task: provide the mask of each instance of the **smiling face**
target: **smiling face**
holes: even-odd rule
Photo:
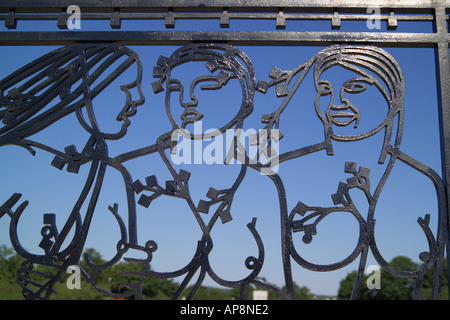
[[[337,65],[335,65],[315,76],[315,85],[317,92],[315,103],[315,107],[319,116],[327,127],[331,129],[333,137],[337,139],[352,140],[357,140],[371,135],[377,132],[385,125],[387,116],[389,111],[389,104],[380,84],[374,77],[363,75],[354,71],[349,70]]]

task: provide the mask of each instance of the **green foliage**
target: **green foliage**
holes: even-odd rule
[[[360,299],[365,300],[409,300],[413,298],[414,288],[414,282],[410,279],[404,279],[396,277],[381,269],[380,273],[381,283],[381,289],[375,289],[369,290],[366,285],[368,276],[364,276],[361,284]],[[0,300],[19,300],[23,299],[21,287],[17,283],[17,272],[24,260],[11,249],[4,245],[0,245]],[[137,282],[141,280],[136,274],[144,268],[141,264],[121,262],[103,271],[98,278],[98,288],[115,293],[119,293],[131,289],[123,285]],[[61,279],[55,284],[56,295],[52,295],[50,299],[59,300],[98,300],[111,298],[92,288],[85,278],[81,276],[81,289],[68,289],[67,282],[72,273],[64,273]],[[163,300],[170,299],[178,288],[178,284],[171,280],[146,277],[142,287],[143,300]],[[194,300],[236,300],[240,298],[240,288],[228,289],[201,286],[195,296]],[[338,299],[350,299],[357,273],[353,270],[340,283],[338,294]],[[416,270],[421,266],[406,257],[398,256],[389,263],[394,267],[403,270]],[[433,285],[433,269],[424,276],[423,299],[430,299]],[[310,300],[314,298],[307,287],[299,286],[294,283],[294,292],[296,300]],[[449,300],[448,291],[447,264],[445,260],[443,281],[440,299]],[[100,254],[93,249],[88,249],[84,252],[89,253],[91,261],[98,265],[105,263]],[[35,267],[36,271],[53,275],[56,271],[49,267],[40,265]],[[248,291],[247,299],[252,299],[255,287],[251,285]],[[269,291],[269,300],[277,300],[281,299],[278,295]],[[193,287],[191,286],[186,288],[181,296],[186,298]],[[89,272],[89,267],[83,259],[79,265]]]
[[[296,300],[311,300],[313,299],[313,295],[311,294],[309,290],[306,286],[303,286],[299,287],[295,282],[294,284],[294,295]]]
[[[0,300],[14,300],[23,299],[21,289],[16,282],[16,273],[24,259],[23,259],[16,254],[13,249],[9,248],[4,245],[0,245]]]
[[[11,249],[4,245],[0,245],[0,300],[23,300],[22,289],[17,283],[17,271],[20,267],[24,259],[19,256]],[[141,279],[136,276],[123,274],[124,271],[130,272],[139,272],[144,266],[137,264],[122,262],[102,271],[98,278],[98,288],[115,293],[117,293],[129,290],[129,288],[120,288],[121,285],[135,282]],[[62,278],[55,284],[54,288],[58,293],[51,296],[51,300],[89,300],[112,299],[92,288],[86,279],[81,275],[80,284],[81,289],[69,289],[66,282],[73,273],[63,273]],[[157,279],[148,277],[145,281],[142,289],[143,299],[169,299],[175,292],[178,285],[171,280]],[[92,262],[99,265],[105,263],[100,254],[93,249],[88,249],[84,252],[89,254]],[[54,274],[57,270],[47,266],[37,265],[33,270],[47,274]],[[90,272],[89,268],[86,262],[82,260],[79,266]],[[35,280],[44,283],[45,278]]]
[[[314,295],[310,293],[309,289],[305,286],[298,286],[294,281],[293,285],[294,293],[294,299],[297,300],[312,300],[314,299]],[[281,300],[281,297],[272,292],[269,292],[269,300]],[[285,286],[282,288],[284,292],[286,288]]]
[[[200,287],[195,295],[194,300],[230,300],[234,298],[239,300],[239,290],[231,290],[219,288],[209,287],[204,287]],[[182,296],[187,297],[191,291],[193,287],[191,286],[185,289]],[[237,292],[237,297],[236,295]]]
[[[24,300],[21,287],[17,283],[17,272],[24,260],[12,249],[0,244],[0,300]],[[129,284],[138,283],[141,279],[137,274],[143,270],[144,265],[136,263],[119,262],[119,263],[104,270],[99,274],[97,283],[98,289],[116,293],[122,293],[130,290]],[[111,298],[94,289],[82,275],[80,279],[80,289],[68,289],[67,282],[73,273],[63,272],[61,279],[54,285],[57,294],[50,295],[52,300],[102,300]],[[142,286],[142,299],[147,300],[166,300],[172,298],[179,285],[172,280],[146,277]],[[240,288],[228,289],[202,286],[197,290],[194,300],[240,300]],[[307,287],[301,287],[294,283],[295,299],[309,300],[314,298]],[[86,249],[85,253],[89,254],[89,259],[97,265],[106,263],[99,252],[93,249]],[[43,274],[53,275],[59,270],[47,266],[35,265],[33,270]],[[80,260],[80,267],[90,273],[91,271],[86,261]],[[269,291],[268,300],[277,300],[282,299],[277,295]],[[190,286],[185,289],[181,296],[186,298],[194,287]],[[250,284],[247,298],[252,299],[255,287]],[[32,278],[41,283],[45,283],[49,278]]]
[[[240,300],[241,289],[239,288],[228,289],[205,287],[200,287],[195,295],[194,300]],[[311,300],[315,297],[310,292],[308,288],[304,286],[301,287],[294,283],[294,295],[296,300]],[[268,300],[281,300],[282,298],[274,292],[270,291],[268,293]],[[256,288],[251,284],[248,289],[247,298],[249,300],[253,299],[253,293]],[[189,293],[193,288],[192,286],[185,289],[182,296],[187,297]],[[266,283],[268,282],[264,279],[261,279]],[[285,286],[281,289],[285,290]]]
[[[414,291],[414,280],[401,278],[392,275],[384,270],[380,270],[381,288],[369,290],[366,285],[368,277],[367,274],[363,277],[359,294],[359,299],[364,300],[409,300],[413,299]],[[351,271],[340,283],[340,287],[338,291],[338,299],[349,299],[351,296],[357,275],[357,271]],[[389,263],[395,268],[406,271],[410,271],[417,270],[420,266],[419,264],[415,263],[409,258],[402,256],[397,256]],[[433,269],[424,276],[423,297],[425,299],[430,299],[432,290],[433,280]],[[448,289],[447,266],[446,262],[444,262],[444,275],[443,279],[441,299],[448,300]]]

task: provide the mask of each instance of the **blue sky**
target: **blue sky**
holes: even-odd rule
[[[243,263],[247,257],[258,253],[254,240],[246,225],[256,216],[256,226],[265,246],[266,259],[261,274],[269,282],[283,286],[280,246],[280,225],[278,201],[274,185],[268,178],[250,169],[234,199],[231,213],[234,220],[225,224],[217,222],[212,231],[214,249],[210,256],[211,266],[217,274],[227,280],[240,280],[250,273]],[[19,236],[24,247],[35,253],[40,253],[39,245],[43,213],[57,213],[57,225],[60,230],[88,174],[88,165],[82,166],[78,175],[58,170],[50,165],[53,156],[39,150],[34,158],[24,149],[13,145],[0,148],[0,169],[2,180],[0,188],[0,203],[5,202],[13,192],[20,192],[30,203],[19,226]],[[378,247],[387,261],[398,255],[405,255],[418,262],[418,255],[427,248],[426,239],[416,220],[430,212],[432,231],[436,229],[437,213],[434,189],[430,181],[404,164],[398,162],[383,191],[376,213],[376,231]],[[401,150],[441,174],[438,113],[434,57],[433,48],[386,48],[402,68],[406,79],[405,120]],[[355,161],[358,165],[370,167],[373,186],[380,173],[377,163],[382,135],[359,142],[334,144],[335,156],[327,157],[324,150],[280,165],[279,173],[285,183],[289,213],[299,200],[311,206],[332,206],[331,196],[340,182],[350,177],[344,171],[345,161]],[[156,240],[159,246],[150,265],[157,271],[173,271],[185,265],[192,257],[202,233],[184,201],[170,197],[160,197],[147,209],[138,205],[137,219],[140,245],[149,240]],[[141,57],[144,72],[142,84],[146,101],[132,119],[126,137],[108,145],[111,156],[153,144],[159,136],[171,129],[164,105],[165,93],[154,94],[151,87],[152,71],[160,55],[169,56],[178,46],[131,46]],[[312,75],[308,74],[280,120],[280,128],[285,137],[279,142],[281,152],[323,141],[323,127],[314,110],[315,89]],[[294,234],[298,252],[317,264],[335,263],[353,251],[359,234],[356,220],[345,214],[329,216],[318,225],[317,234],[309,245],[304,244],[298,234]],[[121,179],[117,172],[108,170],[86,245],[96,249],[106,258],[113,257],[119,236],[117,224],[106,208],[118,202],[119,212],[126,222],[126,204]],[[257,79],[269,80],[269,74],[273,67],[288,71],[305,61],[324,47],[273,47],[239,46],[253,61]],[[204,198],[209,187],[225,188],[233,182],[240,169],[238,165],[183,165],[175,168],[191,172],[190,186],[194,202]],[[36,141],[47,143],[60,150],[72,143],[82,150],[88,136],[73,116],[68,116],[35,136]],[[337,272],[321,273],[308,271],[293,263],[292,269],[295,282],[318,294],[336,294],[341,278],[358,267],[358,260]],[[5,77],[18,68],[57,47],[0,47],[0,77]],[[108,128],[115,129],[114,111],[122,109],[126,97],[116,86],[124,83],[114,83],[95,102],[97,117]],[[155,174],[161,184],[172,178],[159,157],[151,155],[126,163],[134,180]],[[254,112],[245,120],[244,129],[261,129],[261,116],[274,111],[283,100],[275,97],[275,88],[271,88],[264,94],[257,92],[254,98]],[[221,114],[213,113],[211,119],[226,117],[234,103],[231,86],[230,93],[219,97],[204,93],[198,98],[207,106],[214,106]],[[274,30],[274,21],[248,22],[231,21],[230,30]],[[329,31],[330,21],[310,23],[289,21],[286,30]],[[176,29],[220,30],[217,22],[206,21],[198,24],[187,21],[176,21]],[[431,23],[415,24],[400,22],[398,32],[431,32]],[[142,30],[164,29],[162,21],[132,24],[124,21],[122,27]],[[9,220],[5,216],[0,222],[0,243],[9,245]],[[363,22],[356,23],[344,21],[341,31],[358,30],[367,31]],[[375,119],[380,116],[380,109],[375,107],[364,110],[366,119]],[[82,21],[82,30],[104,29],[104,25]],[[359,104],[375,105],[375,97],[369,96]],[[204,128],[214,128],[215,122],[205,117]],[[339,73],[328,75],[336,81],[349,75]],[[20,21],[18,30],[28,30],[32,26]],[[132,69],[119,80],[126,81],[134,75]],[[56,26],[47,23],[42,27],[57,31]],[[190,71],[183,71],[179,77],[191,76]],[[377,263],[370,256],[367,266]],[[206,279],[204,285],[214,285],[213,281]],[[362,207],[365,201],[355,194]],[[209,216],[203,215],[204,221],[209,221]]]

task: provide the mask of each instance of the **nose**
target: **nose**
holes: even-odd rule
[[[198,101],[196,97],[195,96],[191,96],[190,99],[186,100],[180,93],[180,104],[185,108],[189,108],[196,107],[198,105]]]
[[[347,100],[345,99],[343,95],[343,91],[341,90],[339,93],[334,90],[333,90],[331,94],[331,99],[330,104],[331,102],[331,108],[334,109],[339,110],[347,108],[348,106]]]
[[[330,107],[330,109],[336,111],[345,110],[349,108],[349,105],[346,103],[342,104],[341,102],[341,104],[333,103]]]
[[[137,111],[137,107],[143,105],[145,101],[145,98],[139,83],[138,85],[132,86],[121,86],[121,90],[125,92],[126,96],[127,96],[125,105],[119,113],[116,118],[117,121],[126,121],[126,119],[135,115]]]
[[[180,89],[180,103],[184,108],[188,108],[195,107],[198,105],[198,100],[194,93],[195,84],[197,83],[193,82],[190,87],[189,90],[189,95],[188,97],[184,97],[186,96],[184,88],[181,84]]]

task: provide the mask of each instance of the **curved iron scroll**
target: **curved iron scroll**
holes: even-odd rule
[[[111,44],[77,44],[55,50],[32,62],[0,81],[0,120],[0,145],[16,145],[24,148],[34,155],[37,148],[55,155],[51,165],[76,174],[81,166],[89,166],[89,173],[81,193],[61,231],[56,227],[55,214],[45,214],[40,247],[45,254],[31,254],[20,245],[17,233],[17,225],[28,204],[26,200],[13,210],[14,205],[19,202],[22,194],[15,194],[0,207],[0,217],[7,214],[11,217],[10,236],[13,247],[26,261],[18,272],[18,281],[27,299],[49,299],[54,292],[53,287],[69,266],[79,264],[107,167],[118,171],[123,179],[126,191],[128,226],[123,222],[116,203],[108,208],[120,228],[120,239],[117,245],[117,254],[104,265],[96,265],[87,254],[85,258],[91,271],[82,269],[82,273],[95,290],[112,297],[134,296],[141,299],[142,285],[146,277],[169,279],[181,277],[181,282],[173,298],[177,300],[198,271],[198,277],[187,299],[193,298],[207,275],[221,286],[240,289],[242,299],[247,298],[249,284],[271,291],[286,299],[293,299],[294,293],[291,265],[292,261],[307,269],[320,272],[339,269],[360,258],[359,270],[352,298],[357,298],[369,250],[382,268],[396,276],[416,280],[415,298],[420,298],[424,274],[435,267],[433,298],[439,299],[445,245],[446,223],[445,190],[441,179],[436,172],[401,151],[400,147],[403,125],[405,83],[402,71],[395,59],[384,50],[372,46],[334,45],[320,51],[307,61],[290,70],[273,69],[268,80],[256,81],[256,74],[250,58],[239,49],[227,44],[195,43],[181,47],[169,57],[160,57],[153,69],[154,82],[152,87],[155,94],[166,91],[166,110],[173,130],[161,134],[154,144],[111,158],[108,153],[108,141],[122,139],[138,107],[144,104],[141,82],[143,69],[138,55],[127,47]],[[184,170],[178,171],[165,152],[177,148],[172,136],[175,131],[186,139],[205,140],[223,134],[227,129],[243,129],[244,121],[253,111],[255,91],[265,93],[274,85],[278,97],[282,98],[281,106],[261,118],[269,138],[279,133],[281,117],[308,72],[312,72],[317,92],[315,107],[324,129],[323,142],[275,155],[277,161],[265,163],[250,158],[236,136],[227,156],[241,160],[239,174],[229,189],[217,190],[213,186],[205,196],[210,199],[194,203],[188,184],[190,173]],[[249,168],[260,172],[273,181],[278,193],[285,289],[277,288],[257,278],[264,264],[265,254],[263,242],[257,230],[255,217],[247,226],[257,245],[257,255],[248,257],[244,263],[250,274],[239,281],[225,280],[215,273],[209,262],[209,255],[215,244],[211,233],[217,221],[228,223],[233,220],[232,208],[233,198]],[[383,188],[398,160],[424,175],[434,183],[438,202],[438,229],[434,232],[429,228],[430,215],[417,219],[429,244],[429,250],[419,255],[424,265],[417,271],[398,270],[388,263],[378,249],[375,236],[376,208]],[[311,206],[300,200],[294,208],[289,209],[282,177],[274,170],[275,166],[324,150],[333,157],[333,143],[358,141],[383,132],[385,137],[378,163],[384,165],[385,171],[380,181],[371,180],[369,168],[350,161],[345,163],[345,172],[349,177],[346,182],[340,182],[336,192],[332,196],[333,207]],[[155,199],[168,196],[183,199],[203,233],[191,261],[180,269],[170,272],[156,272],[149,268],[154,255],[159,245],[151,240],[142,245],[137,242],[136,206],[150,207]],[[354,250],[345,258],[332,264],[320,265],[307,261],[296,248],[294,236],[301,233],[303,244],[313,242],[319,222],[338,212],[346,213],[355,218],[359,226],[359,238]],[[241,104],[236,114],[218,130],[198,135],[190,134],[185,127],[203,118],[192,90],[197,84],[208,90],[220,90],[232,79],[238,81],[242,94]],[[126,103],[116,118],[122,125],[118,132],[106,133],[98,126],[92,104],[97,95],[131,66],[137,66],[135,80],[120,87],[126,94]],[[366,86],[374,86],[388,103],[387,117],[374,129],[354,134],[341,134],[338,128],[358,128],[362,112],[342,94],[363,92]],[[33,136],[69,114],[73,114],[90,137],[81,152],[71,145],[61,151],[33,140]],[[98,286],[98,276],[101,271],[112,266],[123,258],[130,263],[143,264],[142,272],[124,272],[140,279],[137,283],[122,285],[129,290],[119,294],[106,291]],[[173,177],[160,186],[156,173],[149,172],[144,184],[128,172],[127,161],[152,154],[159,156]],[[187,85],[172,76],[173,69],[182,64],[201,61],[205,66],[205,74]],[[339,90],[321,76],[325,70],[339,66],[352,71],[358,76],[345,82]],[[43,275],[49,280],[44,283],[32,282],[33,264],[50,266],[55,273]],[[177,92],[181,98],[189,93],[190,103],[179,101],[184,110],[179,120],[171,112],[172,94]],[[352,200],[351,193],[360,190],[368,202],[368,212],[362,212]],[[325,111],[320,108],[319,99],[341,94],[343,105],[328,104]],[[141,251],[147,257],[143,259],[126,258],[129,249]],[[207,222],[204,216],[214,204],[220,204]],[[260,152],[268,149],[268,139],[261,142],[256,138]],[[71,230],[74,235],[67,246],[61,249]],[[83,218],[79,212],[83,204],[88,204]],[[131,96],[130,89],[137,89],[138,97]],[[111,71],[113,62],[124,61]],[[96,82],[103,75],[105,80]]]

